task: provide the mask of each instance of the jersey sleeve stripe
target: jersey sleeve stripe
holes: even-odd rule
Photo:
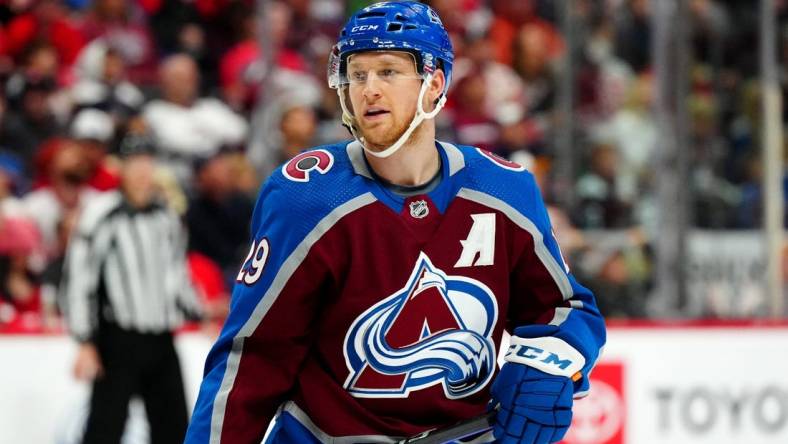
[[[277,272],[270,285],[250,316],[233,339],[232,348],[227,359],[226,369],[219,389],[215,396],[211,423],[210,444],[217,444],[221,442],[222,431],[228,398],[238,372],[245,339],[253,334],[271,307],[276,301],[281,291],[302,262],[313,245],[343,217],[377,200],[371,193],[365,193],[337,207],[317,223],[305,238],[292,251]]]
[[[571,284],[563,268],[553,256],[545,244],[543,235],[534,222],[517,210],[502,200],[488,194],[479,191],[463,188],[458,192],[458,196],[468,200],[476,202],[499,211],[505,215],[518,226],[532,235],[534,243],[534,249],[535,253],[547,270],[555,282],[562,295],[564,300],[568,300],[573,296],[574,292]]]
[[[560,326],[569,316],[573,308],[567,307],[558,307],[553,311],[555,311],[553,319],[548,324],[551,325]]]

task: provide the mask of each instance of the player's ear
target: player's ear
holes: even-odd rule
[[[442,69],[436,69],[430,81],[430,84],[427,93],[427,97],[432,104],[436,104],[442,93],[443,92],[446,80],[445,74]]]

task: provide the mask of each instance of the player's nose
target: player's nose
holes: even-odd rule
[[[380,87],[382,80],[378,78],[376,74],[371,72],[367,77],[362,91],[364,97],[368,99],[377,97],[381,95]]]

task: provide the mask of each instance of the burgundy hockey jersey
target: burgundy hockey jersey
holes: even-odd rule
[[[586,358],[576,385],[577,397],[588,389],[588,375],[604,342],[604,324],[591,293],[575,281],[561,256],[533,176],[520,166],[476,148],[436,142],[442,163],[442,182],[427,194],[403,198],[383,186],[370,171],[359,142],[346,142],[306,151],[282,166],[263,186],[253,217],[251,247],[237,277],[228,319],[206,362],[205,374],[187,437],[187,443],[259,443],[276,412],[280,418],[269,442],[389,442],[435,427],[445,426],[482,413],[487,405],[503,330],[526,325],[553,325],[555,334]]]

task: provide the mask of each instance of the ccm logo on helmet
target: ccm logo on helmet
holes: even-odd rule
[[[299,154],[285,164],[282,168],[282,172],[287,179],[298,182],[308,182],[310,179],[310,171],[317,170],[320,174],[324,174],[330,170],[334,162],[333,156],[330,152],[323,150],[314,150]]]
[[[379,28],[379,25],[359,25],[361,26],[356,26],[351,28],[351,32],[364,31],[371,30],[375,30]]]

